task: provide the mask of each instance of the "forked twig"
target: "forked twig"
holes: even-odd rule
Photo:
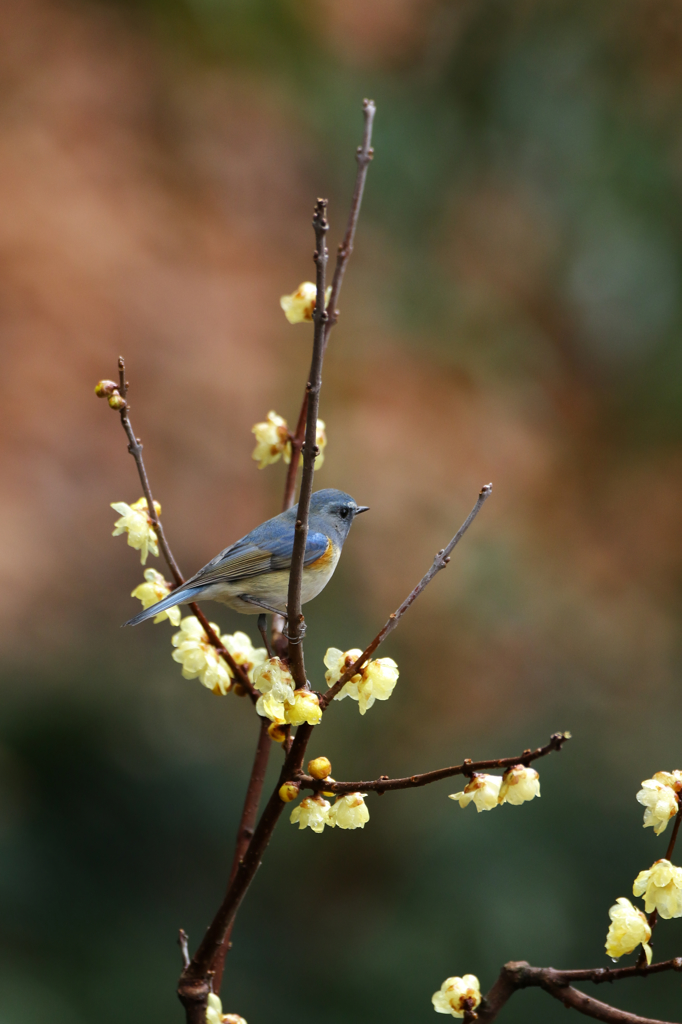
[[[320,706],[325,709],[343,687],[363,666],[382,642],[395,628],[402,617],[438,572],[446,567],[449,562],[451,553],[469,527],[492,492],[492,484],[487,484],[481,489],[478,499],[469,515],[447,546],[436,555],[432,566],[395,612],[391,614],[383,627],[355,662],[339,678],[320,700]]]

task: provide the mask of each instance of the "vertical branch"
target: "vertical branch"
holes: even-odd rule
[[[255,829],[256,819],[264,782],[271,745],[268,729],[270,723],[267,718],[262,718],[260,725],[260,732],[253,765],[237,835],[234,857],[228,884],[228,890],[232,884],[240,864],[247,850]],[[234,921],[233,919],[213,960],[213,990],[217,995],[220,991],[226,957],[231,945],[231,937]]]
[[[299,688],[306,687],[307,683],[302,649],[303,623],[301,593],[303,566],[308,530],[309,509],[313,486],[314,464],[318,450],[316,444],[316,434],[322,376],[325,334],[328,316],[324,303],[328,254],[325,241],[328,228],[326,217],[327,200],[318,199],[313,220],[316,242],[315,260],[316,266],[316,307],[313,314],[314,324],[313,352],[309,377],[306,389],[308,402],[303,458],[304,462],[296,523],[289,583],[287,611],[289,650],[289,657],[292,674]]]

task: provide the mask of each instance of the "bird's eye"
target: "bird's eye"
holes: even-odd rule
[[[341,507],[339,513],[341,517],[345,519],[348,515],[350,510],[346,507]]]

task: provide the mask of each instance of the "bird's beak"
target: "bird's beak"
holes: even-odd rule
[[[360,506],[356,508],[356,512],[355,513],[356,515],[364,512],[368,511],[370,507],[368,506]]]

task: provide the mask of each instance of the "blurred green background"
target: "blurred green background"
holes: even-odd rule
[[[363,95],[376,99],[375,162],[325,372],[322,408],[330,439],[319,485],[343,487],[373,510],[355,526],[334,581],[308,611],[307,662],[314,685],[322,686],[324,649],[364,645],[425,570],[491,478],[495,493],[455,556],[385,647],[402,668],[394,696],[361,718],[351,700],[333,707],[310,748],[331,758],[337,779],[407,774],[470,758],[506,756],[570,728],[573,742],[541,764],[542,800],[481,815],[446,800],[455,783],[370,800],[371,821],[363,832],[298,832],[284,818],[237,921],[223,1005],[254,1023],[434,1021],[430,997],[447,975],[475,972],[486,990],[509,958],[558,967],[609,965],[603,949],[610,906],[665,849],[666,838],[643,832],[635,791],[656,770],[682,767],[679,634],[682,476],[682,11],[674,0],[448,0],[120,0],[6,0],[0,31],[0,329],[2,333],[2,618],[3,712],[0,739],[0,1018],[4,1024],[156,1024],[183,1019],[175,995],[180,925],[197,943],[223,892],[256,733],[251,707],[182,679],[170,652],[168,623],[120,632],[142,572],[135,552],[112,537],[112,501],[134,501],[140,491],[117,419],[91,392],[124,352],[129,367],[132,413],[171,542],[186,573],[279,508],[284,467],[254,468],[250,427],[272,408],[294,421],[308,364],[311,331],[285,323],[277,299],[312,275],[312,206],[316,195],[329,195],[332,247],[340,237],[352,185]],[[665,976],[593,993],[644,1015],[682,1021],[680,979]],[[537,991],[515,996],[499,1019],[512,1023],[564,1021],[563,1006]],[[656,957],[682,954],[681,922],[671,920],[656,931]],[[210,614],[226,632],[246,625],[218,606]]]

